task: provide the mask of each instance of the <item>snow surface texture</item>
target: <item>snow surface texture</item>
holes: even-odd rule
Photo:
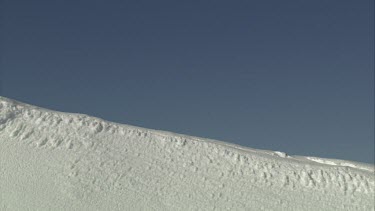
[[[297,156],[289,156],[284,153],[251,149],[223,142],[113,123],[85,115],[64,113],[43,109],[0,97],[0,210],[258,210],[374,210],[374,165],[347,161]]]

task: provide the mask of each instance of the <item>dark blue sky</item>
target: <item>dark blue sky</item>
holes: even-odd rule
[[[83,113],[122,123],[217,139],[255,148],[284,151],[290,154],[309,155],[353,160],[374,163],[374,8],[372,0],[308,0],[204,1],[124,1],[116,0],[100,1],[64,0],[3,0],[1,6],[1,95],[40,106],[61,111]]]

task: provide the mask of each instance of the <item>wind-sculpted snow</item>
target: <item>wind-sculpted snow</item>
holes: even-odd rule
[[[289,156],[284,153],[252,149],[218,141],[112,123],[100,119],[79,114],[70,114],[46,110],[17,102],[4,98],[0,98],[0,210],[374,210],[374,166],[355,162],[308,157]]]

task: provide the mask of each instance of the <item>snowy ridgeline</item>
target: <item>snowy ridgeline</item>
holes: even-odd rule
[[[289,156],[284,153],[251,149],[223,142],[113,123],[85,115],[56,112],[28,105],[0,97],[0,210],[374,210],[374,166],[355,162],[308,157],[297,157]]]

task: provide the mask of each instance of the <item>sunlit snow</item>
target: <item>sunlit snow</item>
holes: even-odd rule
[[[290,156],[282,152],[258,150],[213,140],[113,123],[97,118],[79,114],[64,113],[43,109],[0,97],[0,210],[258,210],[374,210],[374,166],[356,162],[309,157]]]

